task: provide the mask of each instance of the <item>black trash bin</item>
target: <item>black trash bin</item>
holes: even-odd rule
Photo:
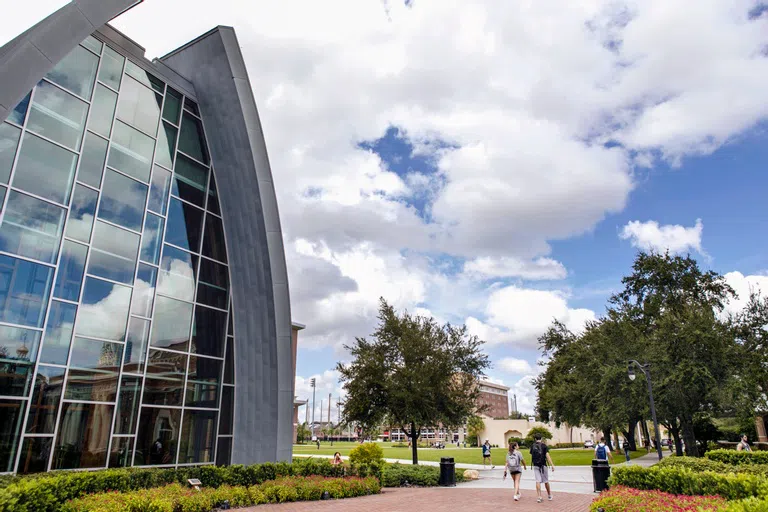
[[[592,470],[594,486],[594,492],[601,492],[608,489],[608,479],[610,476],[610,467],[608,461],[606,460],[593,459],[592,464]]]
[[[455,467],[454,458],[450,457],[442,457],[440,461],[440,469],[439,486],[456,486]]]

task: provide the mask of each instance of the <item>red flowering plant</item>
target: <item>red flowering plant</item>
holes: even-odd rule
[[[621,486],[615,486],[602,494],[591,503],[590,512],[597,512],[601,510],[605,512],[716,512],[725,510],[728,502],[720,496],[697,496],[677,495],[654,490],[642,490]]]

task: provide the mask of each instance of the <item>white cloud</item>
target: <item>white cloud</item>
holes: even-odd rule
[[[638,221],[631,221],[624,227],[619,235],[623,240],[630,240],[633,246],[645,251],[668,252],[676,254],[693,251],[703,254],[701,241],[703,229],[702,219],[697,219],[695,225],[691,227],[687,227],[680,225],[660,225],[655,221],[642,222]]]
[[[566,278],[567,273],[563,264],[550,258],[541,257],[528,261],[510,257],[495,258],[491,257],[480,257],[465,263],[464,268],[465,273],[483,278],[506,277],[517,277],[529,280],[553,280]]]
[[[749,275],[745,276],[740,272],[734,271],[725,274],[725,280],[734,290],[738,297],[733,299],[726,305],[725,312],[734,314],[740,312],[746,305],[750,297],[750,293],[758,293],[764,298],[768,297],[768,275]]]
[[[532,373],[533,369],[531,365],[528,361],[511,357],[507,357],[500,360],[497,364],[498,368],[507,373],[514,375],[526,375]]]

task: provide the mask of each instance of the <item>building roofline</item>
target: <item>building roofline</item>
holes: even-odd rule
[[[296,322],[292,322],[292,327],[297,330],[302,330],[306,328],[306,326],[307,325]]]
[[[175,54],[180,52],[204,39],[212,35],[222,29],[230,29],[234,30],[234,28],[230,26],[224,25],[217,25],[217,26],[202,34],[182,45],[162,56],[158,57],[158,60],[163,60],[169,58]]]
[[[500,384],[498,384],[489,380],[480,379],[478,382],[479,384],[486,385],[497,388],[497,389],[510,390],[511,388],[507,386]]]

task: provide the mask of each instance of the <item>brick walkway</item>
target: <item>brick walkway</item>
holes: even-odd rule
[[[418,511],[441,512],[505,510],[520,512],[587,512],[594,496],[579,494],[555,494],[553,502],[536,503],[536,495],[534,491],[523,492],[523,497],[520,502],[513,502],[511,490],[495,489],[427,488],[429,489],[386,489],[379,495],[338,500],[293,503],[274,505],[264,505],[241,510],[249,512],[281,512],[312,511],[356,512],[360,511],[373,512]]]

